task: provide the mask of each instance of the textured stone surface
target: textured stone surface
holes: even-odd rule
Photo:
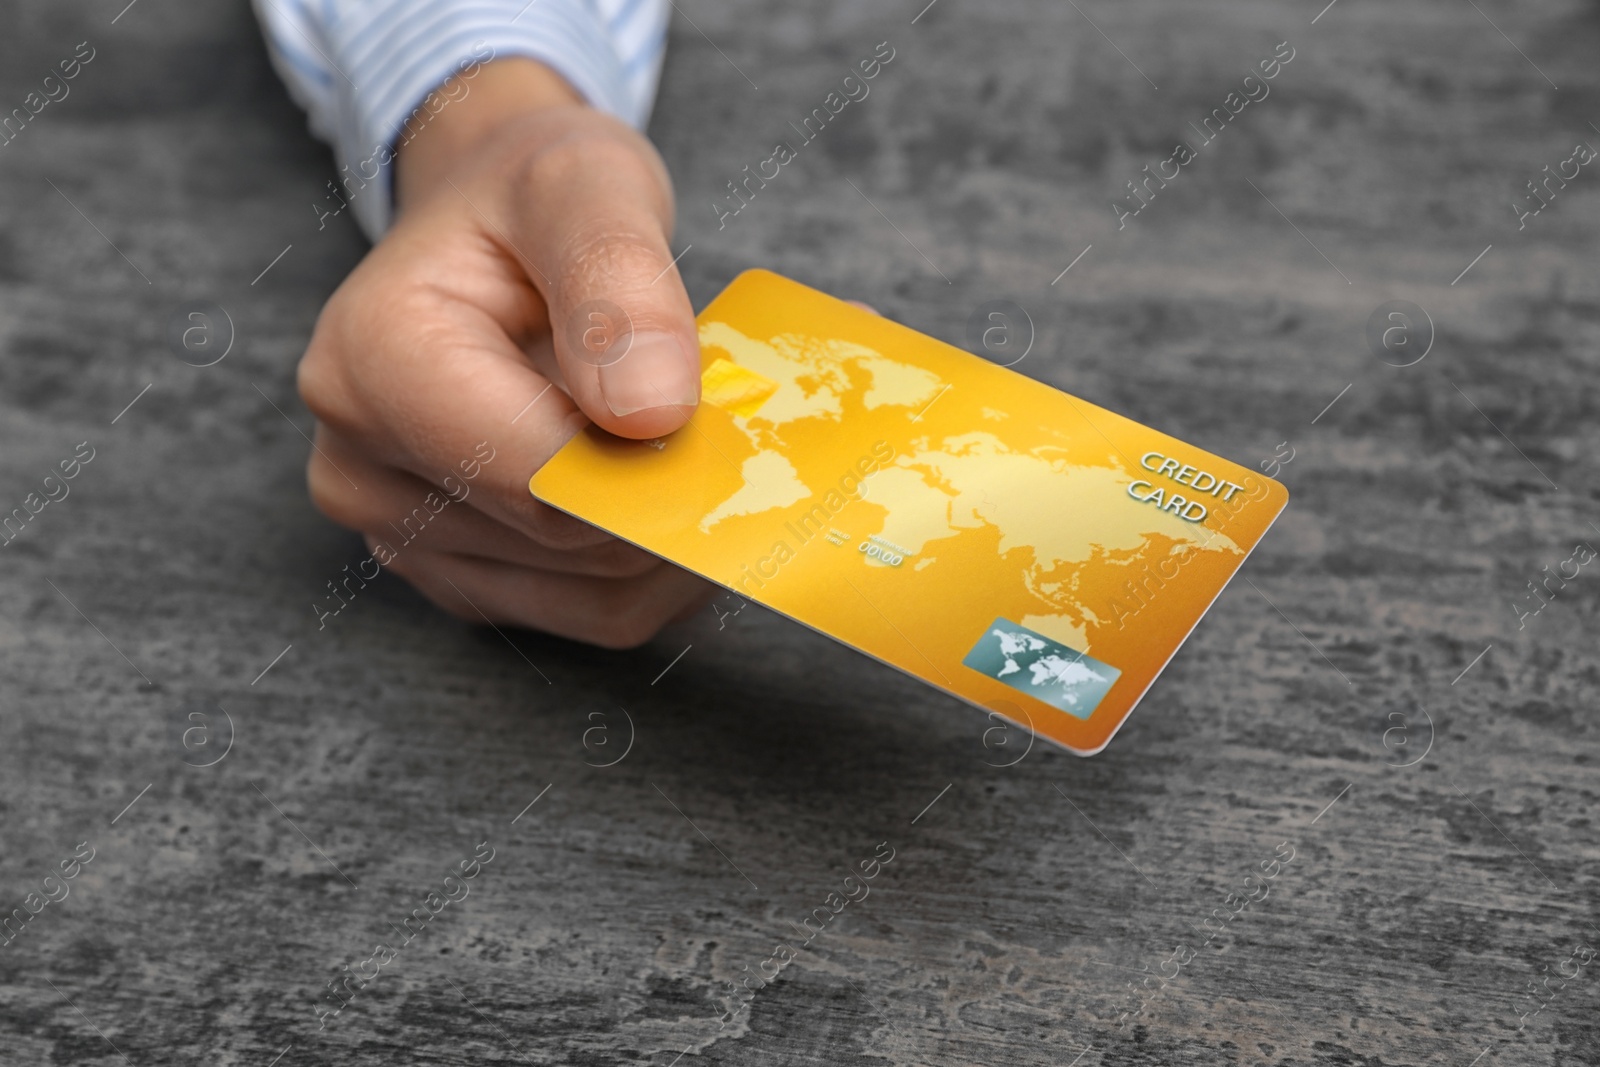
[[[318,633],[311,604],[361,548],[312,511],[301,484],[309,417],[293,392],[293,368],[321,302],[364,250],[346,217],[318,232],[313,209],[330,166],[268,70],[244,3],[70,5],[24,0],[0,29],[0,110],[8,111],[85,37],[97,56],[0,158],[0,506],[9,511],[83,440],[96,457],[1,555],[4,700],[0,731],[0,909],[7,913],[82,841],[95,857],[0,955],[0,1061],[7,1063],[419,1063],[1592,1064],[1600,1061],[1600,971],[1578,964],[1600,944],[1595,635],[1600,573],[1590,566],[1519,630],[1527,582],[1600,537],[1595,478],[1598,176],[1587,168],[1519,233],[1510,198],[1600,123],[1600,11],[1574,2],[1262,3],[971,3],[887,4],[682,3],[653,134],[679,181],[683,270],[698,303],[747,265],[770,266],[955,341],[982,300],[1008,298],[1028,309],[1039,335],[1021,370],[1252,465],[1289,443],[1289,509],[1105,755],[1089,760],[998,743],[979,714],[754,607],[719,627],[709,613],[628,654],[461,626],[385,578]],[[897,52],[871,89],[720,232],[710,201],[885,39]],[[1286,38],[1297,51],[1264,100],[1251,105],[1120,233],[1111,203]],[[896,858],[731,1025],[718,1029],[722,983],[747,975],[884,840]],[[316,1020],[323,984],[364,959],[483,840],[495,858],[322,1032]],[[1368,314],[1389,299],[1415,300],[1438,326],[1432,352],[1413,368],[1385,367],[1362,340]],[[166,351],[167,316],[192,298],[223,304],[238,332],[225,361],[197,370]],[[1200,922],[1289,847],[1295,858],[1209,946]],[[1142,1014],[1129,984],[1158,973],[1181,944],[1196,954]]]

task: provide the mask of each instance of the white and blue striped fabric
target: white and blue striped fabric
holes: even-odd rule
[[[388,164],[372,179],[381,146],[393,146],[407,119],[430,93],[474,63],[513,56],[534,58],[558,72],[593,105],[641,129],[648,119],[661,69],[671,0],[253,0],[274,64],[295,99],[308,113],[311,132],[333,146],[339,163],[354,172],[360,165],[369,182],[350,202],[363,229],[374,241],[388,228],[392,215],[392,178]]]

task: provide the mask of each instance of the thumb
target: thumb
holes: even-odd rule
[[[668,246],[673,207],[667,172],[647,141],[630,130],[603,128],[562,139],[533,159],[516,191],[514,237],[548,306],[554,351],[571,397],[588,417],[610,432],[637,438],[656,437],[681,427],[691,416],[700,396],[700,356],[693,311]]]

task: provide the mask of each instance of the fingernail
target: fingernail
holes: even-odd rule
[[[668,406],[695,406],[699,399],[699,378],[696,362],[690,358],[676,336],[663,332],[643,332],[634,335],[627,354],[618,361],[598,368],[601,395],[614,415],[623,416],[647,409]]]

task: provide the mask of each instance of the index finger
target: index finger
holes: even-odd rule
[[[550,548],[578,548],[610,542],[610,535],[533,499],[526,480],[589,422],[564,391],[537,370],[507,332],[504,317],[441,286],[421,283],[377,254],[352,276],[321,320],[300,369],[300,389],[309,408],[339,434],[390,465],[409,471],[449,492],[466,492],[473,506]],[[481,279],[473,286],[489,303],[506,282]],[[431,262],[468,270],[445,254]],[[520,299],[537,304],[537,295],[525,290]],[[410,254],[403,246],[396,252],[404,261]]]

